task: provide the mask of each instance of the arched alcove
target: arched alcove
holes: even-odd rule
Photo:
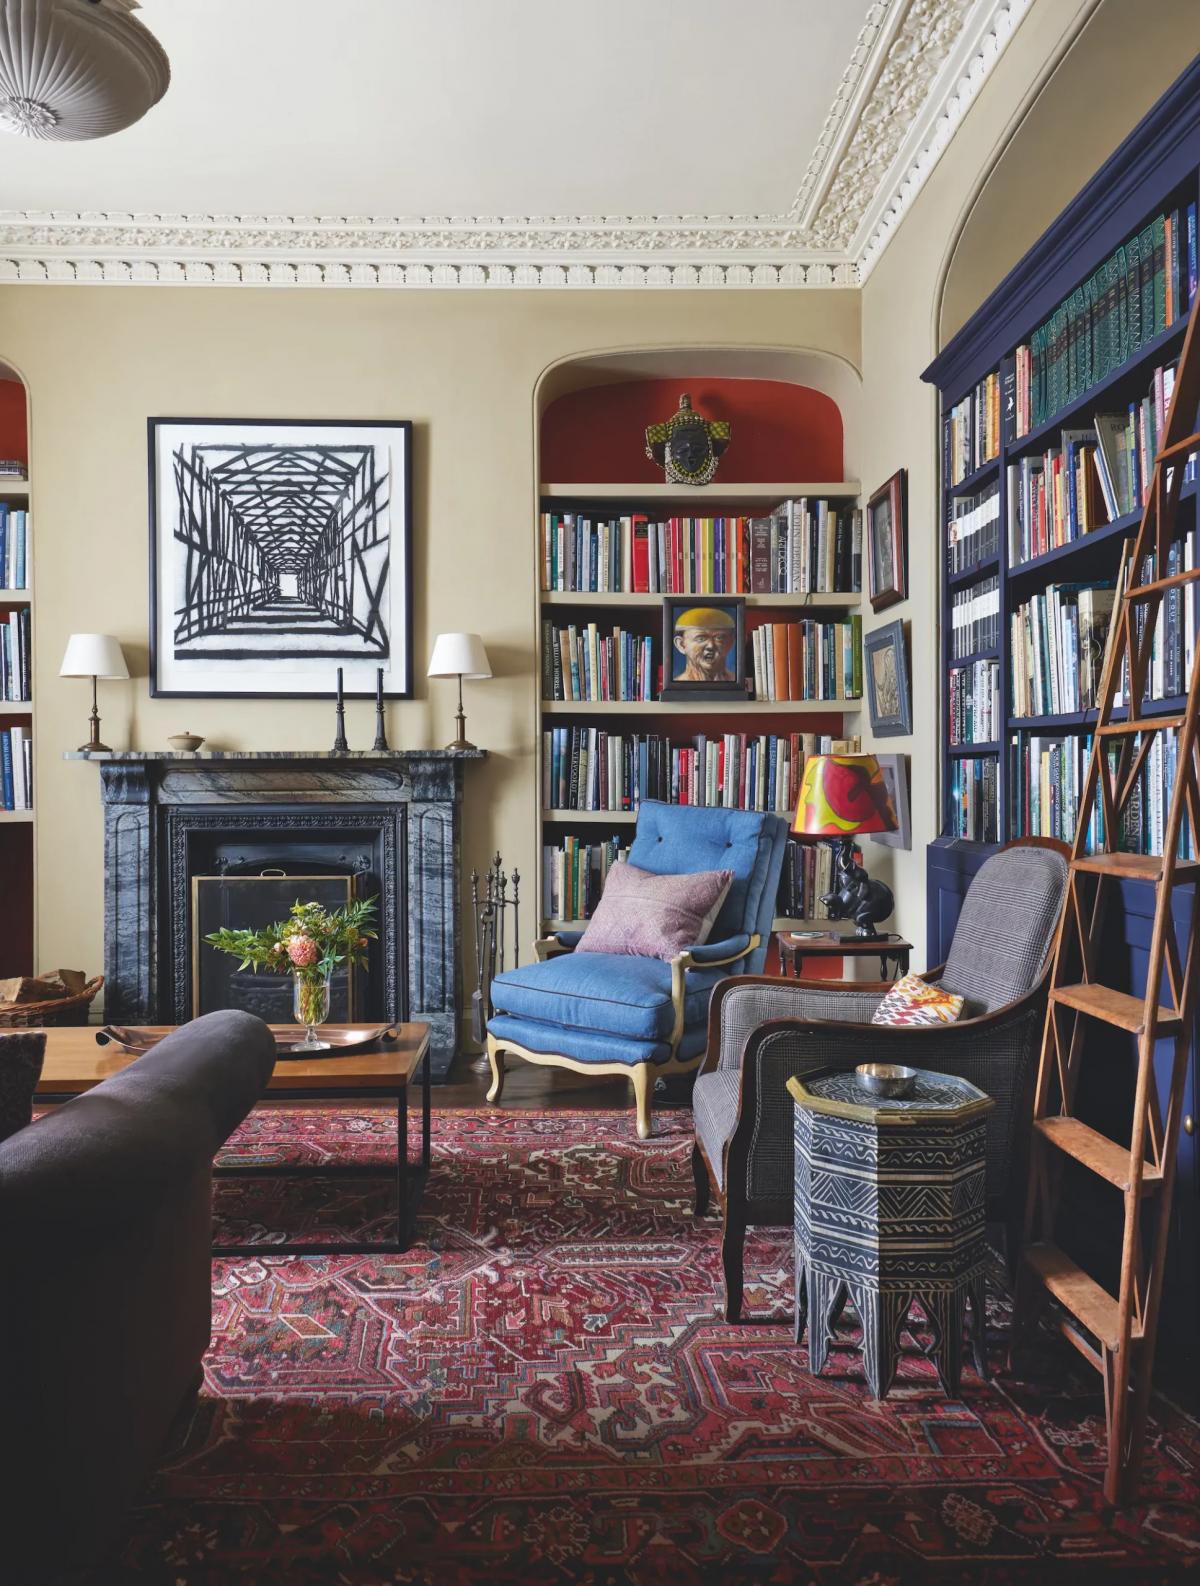
[[[31,974],[34,969],[34,833],[32,809],[0,807],[0,945],[0,978]],[[0,544],[8,548],[19,528],[28,545],[28,528],[17,516],[29,512],[28,483],[13,475],[28,469],[28,392],[17,369],[0,359],[0,526]],[[0,560],[0,625],[8,625],[11,619],[24,619],[31,606],[29,557],[21,557],[27,571],[18,579],[12,554]],[[32,723],[32,706],[0,698],[0,734],[8,740],[7,753],[18,750],[11,733],[29,734]],[[7,806],[13,800],[0,795],[0,806]]]
[[[858,456],[861,377],[843,358],[813,350],[770,347],[663,348],[588,353],[565,359],[544,371],[535,394],[538,478],[545,482],[650,483],[661,479],[661,472],[645,455],[643,432],[646,424],[669,416],[685,389],[706,418],[729,418],[735,434],[722,462],[718,480],[729,484],[764,480],[835,480],[855,475]],[[585,476],[584,465],[599,470]]]

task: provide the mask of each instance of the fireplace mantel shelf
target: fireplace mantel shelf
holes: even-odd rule
[[[327,751],[304,750],[288,751],[234,751],[204,750],[187,752],[163,750],[121,750],[97,752],[71,751],[63,753],[63,760],[105,763],[173,762],[186,763],[245,761],[322,762],[368,762],[391,763],[417,759],[452,762],[481,760],[487,757],[487,750],[414,749]]]

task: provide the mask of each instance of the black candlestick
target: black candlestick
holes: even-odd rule
[[[340,666],[337,670],[336,712],[336,732],[333,748],[333,753],[343,753],[348,752],[348,744],[345,733],[345,715],[343,691],[343,670]]]
[[[376,681],[376,732],[373,747],[375,751],[388,751],[389,747],[386,734],[384,713],[383,668],[377,668]]]

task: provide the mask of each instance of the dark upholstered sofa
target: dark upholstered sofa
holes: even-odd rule
[[[261,1095],[274,1064],[275,1046],[267,1026],[247,1013],[221,1012],[195,1020],[95,1090],[59,1106],[0,1144],[0,1429],[6,1474],[0,1485],[0,1579],[24,1586],[55,1579],[64,1570],[92,1562],[118,1531],[131,1501],[151,1471],[174,1419],[199,1385],[200,1363],[211,1333],[211,1171],[214,1154]]]

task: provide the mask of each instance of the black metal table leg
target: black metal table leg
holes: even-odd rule
[[[422,1167],[427,1173],[431,1164],[431,1081],[429,1051],[427,1049],[420,1065],[423,1095],[422,1104]]]
[[[401,1087],[397,1096],[397,1174],[396,1239],[398,1248],[405,1248],[408,1232],[408,1185],[409,1175],[407,1085]]]

